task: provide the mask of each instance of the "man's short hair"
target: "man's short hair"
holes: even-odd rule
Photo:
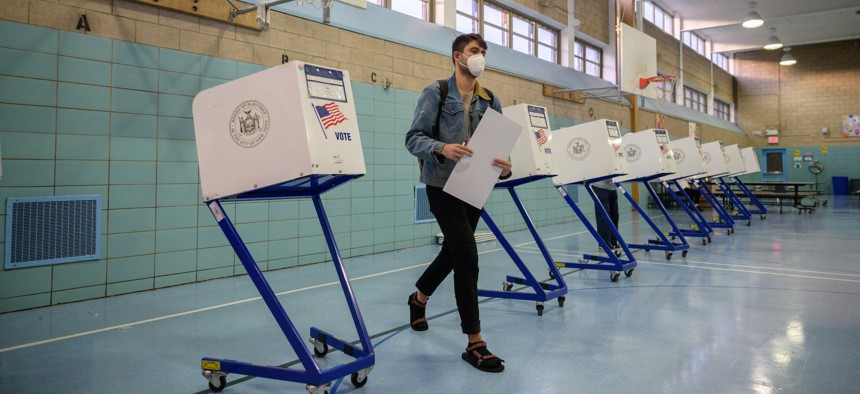
[[[453,41],[452,46],[452,50],[451,54],[452,58],[452,62],[456,62],[453,58],[454,52],[459,52],[463,53],[465,47],[469,45],[472,41],[477,41],[477,43],[482,49],[487,50],[487,43],[480,34],[476,33],[472,33],[468,34],[463,34],[459,36]]]

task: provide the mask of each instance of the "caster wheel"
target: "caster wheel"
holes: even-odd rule
[[[623,251],[621,249],[618,249],[614,250],[614,253],[616,257],[620,257],[622,255]]]
[[[650,249],[648,248],[642,249],[646,252],[650,252]]]
[[[683,250],[682,253],[682,257],[686,257],[688,253],[688,250]]]
[[[746,223],[747,226],[751,226],[751,222],[749,219]]]
[[[555,279],[555,275],[553,271],[553,270],[550,269],[548,272],[550,280],[551,279]]]
[[[712,243],[712,237],[707,237],[707,241],[708,243]]]
[[[763,220],[767,219],[766,218],[766,215],[760,215],[760,219]]]
[[[703,238],[702,241],[703,246],[706,245],[707,245],[707,239]]]
[[[730,229],[728,231],[727,229],[727,234],[729,237],[732,233]]]
[[[675,240],[676,238],[677,237],[673,236],[669,239],[671,240]]]
[[[368,381],[368,377],[366,375],[363,379],[359,379],[359,373],[355,372],[351,374],[351,379],[350,379],[353,386],[357,388],[363,387],[367,382]]]
[[[673,254],[672,252],[666,252],[665,256],[667,260],[671,260],[671,258]]]
[[[620,276],[620,272],[616,271],[612,271],[610,274],[610,278],[612,282],[617,282]]]
[[[210,382],[208,384],[209,388],[211,392],[216,393],[223,391],[226,386],[226,377],[224,376],[220,376],[218,380],[219,380],[219,384],[218,387],[217,387]]]
[[[511,283],[504,283],[503,286],[504,291],[512,291],[513,284]]]
[[[559,307],[563,307],[566,299],[564,296],[562,296],[557,298]]]
[[[537,312],[538,316],[542,316],[544,309],[544,305],[540,304],[537,304],[536,307]]]
[[[314,349],[313,348],[314,354],[318,357],[324,357],[329,351],[329,346],[325,343],[323,341],[321,349],[315,344]]]
[[[628,270],[627,270],[624,272],[626,277],[628,277],[628,278],[632,276],[634,269],[632,268]]]

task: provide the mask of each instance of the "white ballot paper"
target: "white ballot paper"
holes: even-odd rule
[[[523,130],[523,127],[490,108],[485,113],[475,132],[468,142],[468,147],[473,150],[473,156],[464,156],[456,165],[443,190],[448,193],[477,208],[482,209],[501,173],[501,169],[492,165],[494,157],[507,159],[511,153],[520,134]]]

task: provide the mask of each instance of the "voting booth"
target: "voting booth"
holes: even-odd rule
[[[717,198],[711,189],[703,180],[703,178],[710,178],[719,185],[719,178],[729,174],[728,161],[722,141],[713,141],[701,145],[702,147],[702,160],[705,165],[706,173],[695,177],[690,181],[698,189],[714,210],[715,217],[708,224],[712,227],[728,228],[727,229],[729,235],[734,232],[733,227],[734,223],[728,210]]]
[[[689,245],[679,229],[663,205],[658,195],[648,181],[663,176],[677,172],[677,168],[672,152],[669,146],[670,142],[667,131],[663,129],[649,129],[631,133],[622,136],[622,149],[629,166],[629,174],[613,179],[624,196],[652,229],[656,235],[655,239],[648,239],[646,243],[640,244],[628,243],[629,248],[640,249],[647,251],[653,250],[661,250],[665,252],[665,258],[670,259],[675,251],[682,251],[682,256],[686,257]],[[659,227],[641,207],[634,197],[620,184],[623,182],[641,182],[651,196],[654,202],[662,212],[666,221],[670,224],[671,230],[667,232],[662,231]],[[673,241],[677,238],[678,242]]]
[[[193,103],[194,123],[203,198],[299,359],[304,370],[278,366],[266,366],[232,360],[207,357],[202,358],[202,369],[212,391],[222,391],[226,384],[226,375],[232,373],[305,383],[310,392],[329,391],[334,380],[349,375],[356,388],[364,385],[375,360],[373,348],[343,265],[321,198],[323,193],[366,173],[350,79],[347,71],[293,61],[199,92]],[[240,201],[295,198],[312,198],[361,346],[341,340],[317,327],[311,327],[310,336],[314,355],[324,357],[330,346],[353,358],[347,363],[321,368],[291,321],[221,204],[222,200]]]
[[[705,165],[706,173],[697,177],[698,178],[711,177],[719,177],[729,173],[728,162],[722,141],[714,141],[708,143],[702,144],[702,159]]]
[[[619,123],[613,120],[601,119],[553,131],[552,148],[555,156],[559,174],[553,178],[553,182],[559,192],[597,242],[606,255],[585,254],[578,262],[557,262],[556,265],[568,268],[605,270],[610,271],[610,279],[614,282],[618,280],[622,271],[627,277],[631,276],[636,265],[636,260],[595,193],[592,188],[592,183],[628,174],[629,168],[622,147],[622,137]],[[583,189],[591,198],[598,214],[605,219],[618,243],[618,248],[608,244],[599,234],[588,218],[568,194],[564,186],[572,184],[583,184]],[[599,264],[589,264],[592,260]]]
[[[669,147],[673,155],[676,167],[675,173],[662,177],[661,181],[669,181],[687,178],[706,173],[706,169],[702,159],[701,146],[698,137],[687,137],[681,139],[670,141]]]
[[[761,172],[761,170],[757,155],[752,147],[748,147],[741,149],[745,164],[746,170],[743,175],[759,173]]]
[[[613,179],[615,183],[642,180],[647,180],[675,173],[677,169],[669,144],[668,131],[661,129],[648,129],[632,133],[628,133],[622,137],[622,149],[628,165],[628,174]]]
[[[348,72],[292,61],[201,92],[193,101],[194,121],[201,181],[204,201],[256,190],[288,181],[313,175],[362,175],[366,173],[357,119]]]
[[[745,160],[739,147],[736,143],[725,147],[725,151],[728,162],[728,175],[733,176],[741,175],[746,172],[746,167]]]
[[[542,315],[545,301],[557,298],[559,307],[563,307],[567,290],[567,286],[545,244],[539,235],[535,226],[514,187],[555,176],[557,170],[551,146],[552,137],[548,111],[545,107],[523,103],[503,108],[504,116],[522,127],[523,131],[519,136],[510,155],[512,166],[512,176],[505,180],[498,180],[493,189],[506,189],[520,213],[548,267],[551,279],[547,281],[541,281],[537,279],[495,223],[487,209],[482,210],[482,218],[519,270],[522,276],[507,276],[502,283],[502,290],[478,289],[478,296],[535,301],[538,315]],[[533,292],[524,291],[512,292],[513,284],[529,286]]]
[[[659,178],[665,190],[685,212],[691,220],[690,228],[681,228],[680,232],[686,237],[701,237],[704,245],[711,240],[713,232],[700,210],[696,208],[696,204],[684,191],[688,179],[705,174],[707,170],[704,163],[699,137],[691,136],[670,141],[669,145],[676,165],[676,173]]]
[[[618,121],[602,119],[560,129],[553,132],[552,147],[558,168],[558,175],[552,179],[555,186],[597,181],[618,176],[628,174],[628,165],[622,150],[622,139]]]
[[[503,108],[503,115],[521,125],[525,130],[520,135],[510,156],[510,160],[514,168],[511,178],[505,181],[509,181],[536,176],[552,176],[557,174],[556,164],[551,147],[552,134],[549,116],[545,107],[527,104],[519,104]]]
[[[733,206],[734,210],[730,212],[732,219],[746,220],[748,227],[751,223],[751,212],[732,189],[731,184],[728,183],[727,178],[732,181],[736,176],[741,175],[746,171],[746,166],[740,148],[736,143],[732,145],[724,146],[724,151],[727,159],[728,173],[724,176],[715,179],[720,188],[723,192],[725,196]]]
[[[747,198],[756,208],[750,207],[748,209],[751,214],[758,214],[762,220],[766,219],[767,209],[745,184],[743,181],[736,176],[733,176],[732,179],[734,183],[743,193]],[[745,166],[745,171],[741,175],[760,173],[761,170],[757,155],[752,147],[741,148],[741,154],[743,158]]]

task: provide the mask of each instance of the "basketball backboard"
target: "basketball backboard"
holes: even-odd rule
[[[657,100],[657,88],[653,82],[644,88],[640,88],[640,78],[652,77],[657,75],[656,44],[656,39],[622,22],[620,32],[620,88],[622,92],[635,94]]]

